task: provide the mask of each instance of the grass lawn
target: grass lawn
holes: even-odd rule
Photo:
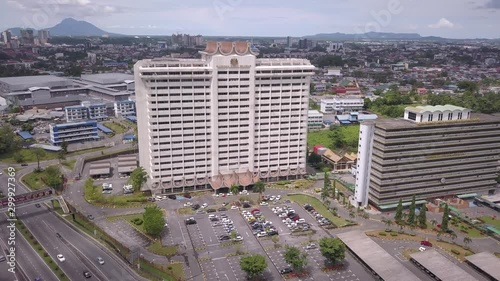
[[[316,145],[322,145],[330,149],[341,149],[334,146],[333,135],[333,131],[329,130],[322,130],[316,131],[308,132],[307,143],[310,148]],[[347,144],[357,144],[359,139],[359,131],[360,125],[351,125],[349,126],[340,126],[340,132],[343,138]],[[357,152],[357,146],[351,145],[350,149]]]
[[[19,231],[32,247],[44,261],[59,279],[61,281],[71,281],[62,271],[54,260],[49,256],[38,242],[24,225],[21,221],[17,221],[18,226],[17,226]]]
[[[108,122],[103,124],[104,126],[114,131],[115,134],[121,134],[125,132],[126,132],[127,129],[123,127],[124,126],[120,123],[119,123]]]
[[[22,149],[17,151],[21,154],[24,162],[29,163],[37,162],[37,159],[31,149]],[[13,156],[16,151],[11,151],[0,155],[0,162],[12,164],[17,164]],[[88,149],[80,150],[67,153],[66,157],[74,156],[83,154],[95,151],[99,151],[105,149],[106,147],[102,146],[100,147],[96,147]],[[45,151],[45,153],[41,158],[40,156],[40,161],[42,161],[58,159],[58,154],[54,152]]]
[[[483,221],[487,224],[492,225],[497,229],[500,230],[500,219],[495,219],[490,216],[484,216],[480,218]]]
[[[459,232],[467,235],[471,238],[476,238],[485,237],[485,235],[481,234],[481,232],[477,229],[473,227],[466,224],[466,223],[461,222],[456,226],[451,223],[450,224],[451,227],[454,228],[457,233]]]
[[[34,171],[34,172],[29,173],[22,177],[22,182],[24,182],[30,189],[35,190],[39,190],[47,187],[45,183],[41,180],[45,175],[45,171],[39,172]]]
[[[153,275],[153,276],[161,278],[166,281],[170,281],[183,280],[184,278],[184,273],[182,264],[176,263],[165,265],[164,264],[165,269],[161,270],[155,267],[155,266],[141,260],[140,262],[140,266],[142,270]]]
[[[156,241],[149,246],[148,245],[147,250],[155,254],[165,256],[172,256],[176,254],[177,254],[177,246],[174,245],[170,246],[162,246],[161,242],[159,240],[157,241]]]
[[[330,220],[334,224],[338,227],[342,227],[350,224],[349,223],[349,222],[345,219],[334,216],[320,200],[316,198],[306,195],[288,195],[290,196],[286,196],[284,200],[290,200],[298,203],[302,205],[306,204],[306,203],[311,205],[316,211],[324,217]]]
[[[75,166],[76,162],[76,160],[65,160],[67,161],[62,161],[61,163],[62,165],[67,167],[68,168],[73,170]]]

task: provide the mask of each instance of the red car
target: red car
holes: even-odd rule
[[[258,209],[253,209],[253,211],[252,209],[250,213],[253,215],[255,212],[260,212],[260,210]]]
[[[425,246],[432,247],[432,243],[431,243],[428,241],[421,241],[420,244]]]

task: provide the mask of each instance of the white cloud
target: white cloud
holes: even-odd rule
[[[92,2],[89,0],[77,0],[78,4],[82,5],[83,6],[90,4]]]
[[[432,28],[436,28],[434,29],[443,28],[452,28],[456,25],[455,24],[445,18],[441,18],[437,23],[431,24],[427,27]]]

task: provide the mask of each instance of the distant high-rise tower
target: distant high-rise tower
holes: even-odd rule
[[[20,39],[22,44],[31,45],[35,44],[34,43],[34,30],[32,29],[20,29],[21,37]]]
[[[299,178],[306,173],[306,161],[308,114],[308,100],[311,77],[314,73],[314,66],[306,59],[257,59],[257,52],[249,42],[208,42],[201,59],[156,59],[139,61],[134,67],[135,78],[138,126],[140,165],[145,168],[148,176],[148,187],[157,192],[181,192],[185,190],[229,188],[233,184],[249,187],[259,180],[271,180]]]
[[[292,39],[289,35],[287,38],[287,47],[289,47],[289,49],[292,45]]]
[[[50,38],[50,32],[47,30],[39,30],[38,32],[38,36],[39,40],[42,45],[47,43]]]
[[[5,30],[7,31],[2,32],[2,39],[4,44],[7,44],[11,42],[12,36],[11,32],[9,30]]]

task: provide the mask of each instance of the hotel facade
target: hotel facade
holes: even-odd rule
[[[314,68],[307,59],[256,59],[257,53],[248,42],[209,42],[200,59],[156,59],[139,61],[135,66],[135,76],[140,165],[145,168],[149,178],[147,186],[155,192],[175,192],[197,189],[215,189],[228,188],[233,185],[248,187],[260,180],[266,181],[284,178],[298,178],[306,173],[306,161],[309,87]]]
[[[495,190],[500,156],[500,118],[490,115],[474,113],[467,109],[449,105],[444,106],[424,106],[406,108],[404,119],[382,119],[363,122],[360,127],[358,156],[356,174],[355,200],[359,206],[365,206],[369,203],[381,209],[396,205],[400,198],[407,202],[415,195],[417,200],[426,200],[458,195],[491,191]]]

